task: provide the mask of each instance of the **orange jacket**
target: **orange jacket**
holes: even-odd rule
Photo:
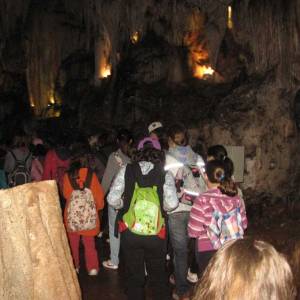
[[[104,192],[101,185],[96,177],[95,173],[93,173],[90,187],[89,187],[94,197],[95,202],[97,211],[102,210],[104,206]],[[65,226],[68,232],[67,219],[67,210],[73,190],[67,173],[65,173],[63,180],[63,195],[66,200],[66,204],[64,212],[64,220]],[[90,230],[76,232],[77,234],[87,236],[95,236],[99,233],[100,229],[100,222],[98,217],[96,227],[97,228]],[[79,171],[79,177],[77,180],[78,185],[83,188],[83,184],[86,178],[88,169],[86,168],[81,168]]]

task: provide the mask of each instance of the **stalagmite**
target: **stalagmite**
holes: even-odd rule
[[[28,184],[5,190],[0,191],[0,229],[1,233],[0,238],[0,299],[5,300],[51,300],[56,299],[73,300],[77,300],[81,299],[81,294],[69,247],[65,230],[62,220],[62,217],[56,185],[54,181],[44,181],[42,182]]]

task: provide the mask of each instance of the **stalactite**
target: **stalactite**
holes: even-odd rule
[[[28,86],[30,103],[35,108],[35,112],[38,116],[44,113],[49,105],[60,104],[61,100],[55,93],[55,84],[60,64],[65,58],[73,52],[84,47],[86,41],[82,32],[81,28],[69,26],[64,23],[64,14],[57,14],[47,6],[41,5],[32,12],[32,22],[28,27],[27,56],[28,65],[27,68],[27,82]]]

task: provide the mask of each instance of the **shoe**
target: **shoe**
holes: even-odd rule
[[[197,273],[193,273],[189,270],[191,269],[188,269],[187,279],[190,283],[194,283],[198,282],[198,277]]]
[[[166,260],[169,261],[171,260],[171,256],[168,254],[166,254]]]
[[[98,274],[98,270],[94,269],[92,269],[88,271],[88,275],[91,276],[97,276]]]
[[[169,278],[169,282],[173,285],[176,285],[175,277],[174,274],[171,274]]]
[[[118,268],[118,266],[113,264],[111,261],[112,260],[105,260],[107,261],[103,261],[103,263],[102,263],[104,267],[108,269],[117,270]]]

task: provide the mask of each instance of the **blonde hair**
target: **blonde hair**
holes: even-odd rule
[[[210,262],[201,280],[196,288],[193,300],[290,300],[295,299],[296,293],[291,269],[285,258],[275,250],[273,246],[263,241],[259,241],[251,239],[239,239],[239,240],[228,242],[217,252]]]

